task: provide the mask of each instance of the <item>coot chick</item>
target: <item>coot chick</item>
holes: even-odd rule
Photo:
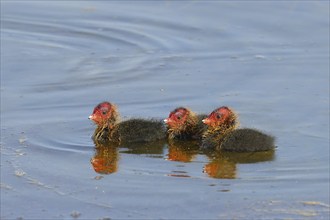
[[[207,118],[201,120],[208,125],[208,129],[204,132],[202,140],[202,148],[209,148],[219,150],[242,152],[253,152],[260,151],[273,150],[275,147],[274,143],[275,139],[273,136],[264,133],[258,130],[248,128],[236,129],[238,126],[238,117],[233,110],[225,106],[215,109]]]
[[[181,107],[179,107],[170,112],[170,113],[168,118],[164,119],[164,121],[167,125],[167,127],[168,139],[171,140],[175,139],[180,140],[192,140],[201,139],[203,133],[206,129],[207,127],[202,121],[202,119],[206,117],[206,115],[196,115],[194,112],[187,108]]]
[[[166,138],[166,133],[165,128],[162,122],[156,120],[136,119],[132,119],[121,122],[119,122],[119,114],[116,106],[108,102],[102,102],[95,107],[93,113],[89,117],[89,119],[93,120],[97,126],[93,136],[93,141],[101,143],[112,142],[120,144],[125,143],[130,143],[145,142],[154,141]]]

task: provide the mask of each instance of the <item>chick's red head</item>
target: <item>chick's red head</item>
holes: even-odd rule
[[[181,108],[177,108],[170,113],[168,118],[164,119],[164,121],[168,126],[170,128],[179,128],[185,124],[190,113],[191,112],[187,109],[183,107],[179,107]]]
[[[211,127],[217,127],[223,125],[231,124],[235,122],[235,116],[232,110],[229,108],[225,106],[215,109],[212,113],[211,111],[210,115],[206,118],[201,121]]]
[[[89,117],[89,119],[93,121],[98,125],[103,125],[109,118],[113,116],[113,112],[114,112],[116,107],[110,103],[108,102],[102,102],[95,107],[92,114]]]

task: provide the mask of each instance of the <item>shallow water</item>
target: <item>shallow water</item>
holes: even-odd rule
[[[329,197],[329,1],[264,1],[213,1],[111,2],[1,1],[1,219],[71,219],[141,218],[232,219],[279,219],[290,218],[329,219]],[[117,104],[123,119],[132,117],[165,118],[172,109],[178,106],[187,106],[199,113],[207,113],[222,105],[232,106],[239,114],[242,127],[253,127],[276,135],[278,148],[274,151],[249,154],[202,154],[192,142],[179,147],[164,143],[96,149],[90,137],[95,127],[87,118],[96,104],[107,99]]]

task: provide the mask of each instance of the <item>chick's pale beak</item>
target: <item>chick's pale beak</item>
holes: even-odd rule
[[[201,121],[205,124],[209,124],[210,123],[210,119],[208,118],[206,118]]]
[[[94,119],[94,115],[90,115],[88,118],[88,119],[93,120]]]
[[[167,125],[170,121],[170,120],[171,119],[167,118],[163,120]]]

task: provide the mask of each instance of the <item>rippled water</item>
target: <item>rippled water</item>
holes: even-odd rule
[[[329,213],[329,1],[246,1],[140,1],[136,2],[104,1],[93,2],[83,1],[1,1],[1,219],[37,219],[76,218],[81,219],[134,218],[263,219],[299,218],[328,219]],[[222,105],[232,106],[239,114],[242,127],[252,127],[266,131],[277,137],[277,148],[274,152],[203,154],[193,142],[181,146],[165,143],[125,146],[121,148],[108,147],[96,149],[90,137],[95,127],[87,118],[96,104],[105,100],[117,103],[123,119],[132,117],[165,118],[172,109],[178,106],[187,106],[200,113],[207,113]]]

